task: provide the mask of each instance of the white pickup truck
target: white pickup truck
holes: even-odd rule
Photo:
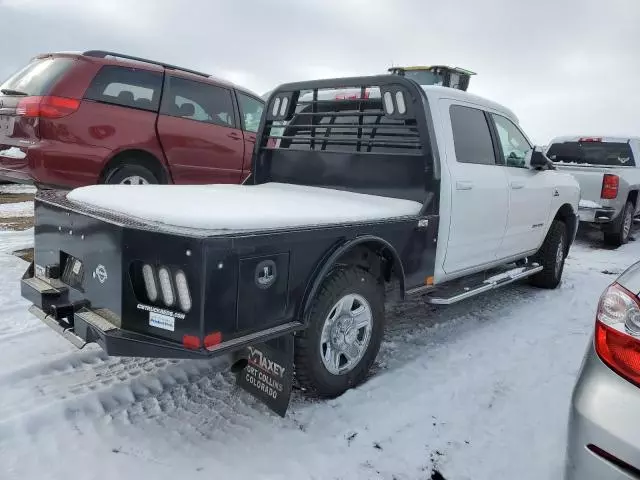
[[[565,259],[577,231],[579,187],[573,176],[558,172],[541,150],[533,149],[513,113],[500,105],[453,88],[422,86],[399,75],[286,83],[272,92],[256,138],[252,174],[245,185],[173,186],[90,186],[67,192],[39,191],[35,203],[35,262],[22,279],[22,295],[33,303],[32,312],[78,347],[95,341],[110,355],[203,359],[233,353],[239,384],[283,415],[287,408],[293,370],[303,390],[322,397],[333,397],[365,380],[379,350],[385,323],[385,285],[398,285],[401,296],[421,294],[432,304],[451,304],[524,278],[542,288],[556,288],[561,280]]]
[[[627,137],[581,136],[565,136],[552,139],[546,153],[558,169],[573,174],[580,184],[581,190],[581,199],[579,209],[580,221],[598,227],[603,231],[605,242],[610,245],[617,246],[627,243],[633,223],[633,219],[640,211],[640,203],[637,198],[640,187],[640,138]]]

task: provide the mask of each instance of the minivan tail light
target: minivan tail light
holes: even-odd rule
[[[596,352],[603,362],[615,372],[629,381],[640,386],[640,301],[637,296],[618,284],[614,284],[605,291],[600,300],[596,319],[595,340],[594,340]]]
[[[603,178],[601,194],[601,199],[614,199],[617,197],[619,188],[619,176],[612,174],[604,174]]]
[[[80,100],[70,98],[50,96],[35,96],[31,97],[26,97],[20,100],[16,108],[16,115],[31,118],[42,118],[57,119],[65,117],[77,111],[80,105]]]

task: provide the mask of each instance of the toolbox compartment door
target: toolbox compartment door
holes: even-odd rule
[[[239,259],[239,280],[237,318],[237,328],[239,332],[272,326],[277,320],[285,318],[288,301],[289,252],[244,258]]]

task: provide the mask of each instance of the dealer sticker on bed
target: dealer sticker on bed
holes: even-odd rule
[[[154,312],[149,312],[149,326],[155,327],[173,332],[175,328],[175,321],[174,317]]]

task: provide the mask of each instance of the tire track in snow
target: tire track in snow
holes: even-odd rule
[[[0,398],[0,423],[8,421],[17,416],[23,416],[39,410],[67,404],[73,409],[82,404],[82,399],[94,393],[100,396],[105,404],[112,404],[109,398],[111,389],[117,405],[117,399],[127,395],[123,391],[123,385],[140,376],[153,376],[155,372],[177,363],[163,359],[149,359],[109,357],[99,348],[91,348],[86,351],[69,353],[44,364],[39,364],[20,369],[0,377],[0,390],[5,392]]]

